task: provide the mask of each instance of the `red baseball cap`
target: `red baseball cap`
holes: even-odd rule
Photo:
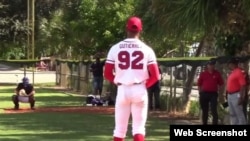
[[[135,16],[131,17],[130,17],[127,22],[126,27],[127,30],[133,32],[138,32],[142,30],[142,23],[141,19]]]

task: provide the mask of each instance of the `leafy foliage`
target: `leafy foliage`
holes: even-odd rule
[[[188,50],[191,45],[198,42],[203,34],[204,33],[200,30],[187,30],[179,29],[176,24],[176,20],[170,21],[168,21],[173,23],[171,24],[166,24],[167,18],[166,14],[170,14],[170,10],[169,8],[167,12],[166,10],[167,8],[166,4],[169,4],[169,7],[173,7],[170,9],[174,10],[174,5],[165,1],[157,1],[146,0],[142,1],[138,1],[138,5],[136,9],[136,13],[141,17],[142,17],[144,22],[144,26],[143,39],[151,46],[152,46],[159,57],[165,57],[178,56],[182,56],[187,53]],[[182,15],[184,14],[180,12],[186,12],[185,11],[181,11],[180,10],[178,14]],[[185,52],[183,54],[182,52],[182,48],[184,47]],[[147,9],[146,11],[144,10]],[[174,26],[169,26],[172,25]]]
[[[247,0],[189,0],[163,0],[142,0],[82,0],[63,0],[36,0],[35,9],[36,18],[35,27],[35,38],[36,42],[35,51],[35,56],[59,55],[62,58],[66,58],[79,59],[79,57],[86,58],[97,53],[105,54],[110,46],[125,37],[124,29],[126,20],[129,16],[136,15],[142,17],[144,25],[143,29],[142,38],[146,43],[153,47],[158,56],[165,56],[171,50],[176,49],[176,53],[180,57],[182,53],[181,49],[184,46],[186,52],[189,46],[199,41],[203,35],[211,34],[218,39],[218,46],[234,54],[233,48],[241,46],[248,38],[249,24],[249,8],[250,2]],[[26,47],[26,39],[29,30],[26,23],[27,15],[27,0],[2,0],[0,3],[0,31],[1,43],[0,56],[7,58],[21,58],[25,57]],[[238,36],[243,41],[237,40],[232,46],[223,47],[222,44],[229,44],[227,40],[219,40],[223,38],[228,38],[231,36]]]
[[[211,26],[215,25],[217,20],[217,16],[215,16],[217,11],[214,9],[216,6],[216,1],[206,0],[190,0],[192,1],[180,0],[176,1],[168,0],[163,1],[159,0],[154,0],[151,7],[154,15],[159,26],[160,26],[164,28],[161,28],[167,30],[164,32],[180,36],[187,32],[195,33],[195,31],[203,30],[207,30],[211,29]]]
[[[128,0],[123,3],[120,1],[113,1],[83,0],[78,0],[74,1],[74,3],[69,0],[67,0],[61,3],[61,7],[54,14],[54,16],[51,21],[47,21],[42,25],[43,29],[43,33],[41,35],[42,39],[46,39],[41,42],[51,41],[49,42],[54,45],[54,48],[58,48],[57,53],[67,52],[64,57],[78,58],[80,56],[87,56],[95,54],[97,52],[104,52],[108,50],[111,45],[124,37],[125,20],[133,13],[134,9],[134,0]],[[55,38],[55,40],[48,40],[51,38]],[[57,25],[52,27],[51,25]]]
[[[183,0],[175,0],[177,1],[167,0],[164,1],[160,0],[153,0],[152,3],[152,13],[159,26],[163,29],[166,29],[165,33],[176,35],[183,38],[188,33],[195,34],[204,32],[207,37],[207,35],[216,37],[218,40],[217,45],[225,50],[226,54],[234,55],[242,49],[242,45],[250,38],[247,35],[249,19],[249,8],[246,7],[250,5],[250,1],[246,0],[219,0],[193,0],[189,1]]]
[[[216,42],[218,47],[223,48],[225,50],[225,54],[231,56],[235,55],[235,51],[236,52],[242,49],[242,45],[243,41],[242,37],[238,35],[222,35],[217,38],[217,42]]]
[[[0,3],[0,21],[1,19],[0,26],[0,34],[1,42],[18,42],[18,39],[22,39],[22,35],[25,35],[25,32],[27,29],[25,25],[26,16],[25,12],[26,10],[25,3],[22,5],[20,5],[21,0],[2,0]],[[16,9],[16,11],[15,11],[11,9]]]
[[[0,43],[1,47],[0,50],[0,54],[1,58],[7,58],[5,59],[11,58],[16,59],[25,58],[26,46],[27,40],[27,36],[29,33],[29,29],[27,26],[27,0],[2,0],[0,3],[0,36],[1,40]],[[40,17],[49,18],[50,16],[50,12],[55,8],[59,1],[60,0],[36,0],[36,6],[35,4],[36,10],[36,23],[40,23],[39,22]],[[37,29],[38,26],[34,27]],[[37,32],[38,34],[38,30],[36,30]]]
[[[27,28],[25,24],[26,23],[25,19],[26,17],[24,13],[25,9],[25,6],[21,5],[19,5],[21,1],[19,0],[2,0],[0,3],[0,40],[1,38],[0,44],[1,48],[0,49],[0,56],[2,56],[2,58],[7,58],[5,59],[16,57],[20,57],[24,56],[23,51],[24,51],[24,47],[22,43],[24,42],[26,33],[27,33]],[[16,13],[12,10],[10,9],[16,9]]]

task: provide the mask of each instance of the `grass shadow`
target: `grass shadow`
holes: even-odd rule
[[[58,90],[51,88],[47,88],[35,87],[36,94],[37,93],[42,94],[43,93],[47,93],[45,94],[52,93],[61,93],[64,91],[62,90]],[[14,93],[14,91],[16,87],[17,86],[12,86],[14,87],[9,87],[1,88],[0,90],[0,94],[3,93]]]
[[[78,96],[64,95],[56,95],[54,94],[50,96],[44,96],[41,94],[37,94],[35,98],[36,100],[36,107],[56,107],[77,106],[83,106],[85,103],[86,99],[83,97]],[[13,104],[11,98],[12,95],[8,96],[0,97],[1,102],[2,101],[6,101],[4,102],[9,104],[6,106],[2,108],[13,107]],[[20,107],[22,107],[22,105],[28,105],[25,103],[20,103]],[[12,106],[7,106],[9,105],[11,105]],[[2,107],[1,105],[0,107]]]
[[[35,140],[56,141],[105,141],[112,140],[112,137],[114,125],[114,116],[94,113],[95,114],[83,113],[69,113],[51,112],[45,113],[33,112],[35,113],[9,114],[0,113],[0,140],[7,141],[31,141]],[[65,94],[60,91],[48,88],[37,88],[36,101],[36,105],[39,107],[56,107],[75,106],[79,106],[85,102],[85,98],[81,96],[71,95]],[[157,118],[149,117],[147,123],[147,141],[169,141],[169,125],[167,121],[160,120]],[[0,107],[3,108],[13,106],[10,98],[13,88],[5,87],[0,89],[0,101],[2,101]],[[128,139],[125,141],[131,141],[131,122],[128,129]]]
[[[64,106],[62,107],[69,106],[81,106],[84,104],[85,104],[86,99],[83,97],[79,95],[76,95],[66,94],[62,92],[49,88],[38,88],[37,87],[35,96],[36,102],[36,107],[55,107]],[[12,96],[14,93],[14,89],[12,88],[7,87],[5,88],[0,89],[0,101],[2,101],[1,106],[0,104],[0,109],[11,108],[13,107]],[[20,103],[20,107],[23,107],[23,105],[27,105],[29,104]]]
[[[49,107],[66,106],[82,106],[85,101],[85,98],[78,96],[64,95],[66,96],[42,96],[36,97],[37,105],[39,105],[39,107]]]
[[[79,140],[83,141],[112,140],[112,135],[114,124],[114,118],[112,115],[92,114],[86,114],[48,113],[28,113],[24,114],[1,114],[0,125],[1,123],[0,131],[2,130],[9,129],[4,132],[0,132],[0,140],[3,139],[16,140],[14,139],[25,140],[44,140],[48,141],[52,140],[65,141],[63,140],[74,141]],[[154,118],[150,118],[147,127],[147,141],[166,141],[168,137],[169,133],[168,128],[168,124],[158,120]],[[131,140],[131,129],[130,127],[127,134]],[[131,122],[129,126],[131,127]]]

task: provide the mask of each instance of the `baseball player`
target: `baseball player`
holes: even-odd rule
[[[35,108],[34,109],[35,104],[35,100],[34,95],[35,93],[33,85],[29,83],[29,79],[26,77],[25,76],[22,80],[22,83],[19,83],[15,90],[16,94],[12,96],[12,100],[15,106],[14,109],[17,110],[19,109],[19,101],[21,100],[20,98],[24,97],[28,97],[28,102],[30,103],[30,107],[33,111]],[[24,90],[25,96],[24,95],[20,95],[20,91],[23,90]]]
[[[153,50],[139,39],[140,33],[142,30],[142,23],[140,18],[136,17],[132,17],[128,19],[126,26],[127,38],[112,46],[108,53],[104,69],[104,77],[109,81],[117,85],[117,94],[115,106],[115,122],[114,137],[113,141],[123,141],[126,135],[130,114],[132,114],[132,132],[134,141],[144,141],[145,131],[145,127],[147,116],[148,107],[148,103],[147,88],[151,86],[160,79],[159,76],[160,76],[155,54]],[[151,74],[149,77],[149,73]]]

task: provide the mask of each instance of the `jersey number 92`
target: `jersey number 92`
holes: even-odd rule
[[[144,56],[143,52],[141,51],[135,51],[131,53],[131,56],[130,53],[127,51],[120,51],[118,54],[118,58],[119,62],[118,66],[121,70],[130,69],[128,68],[139,70],[139,69],[143,69],[143,63],[141,61],[143,60]]]

